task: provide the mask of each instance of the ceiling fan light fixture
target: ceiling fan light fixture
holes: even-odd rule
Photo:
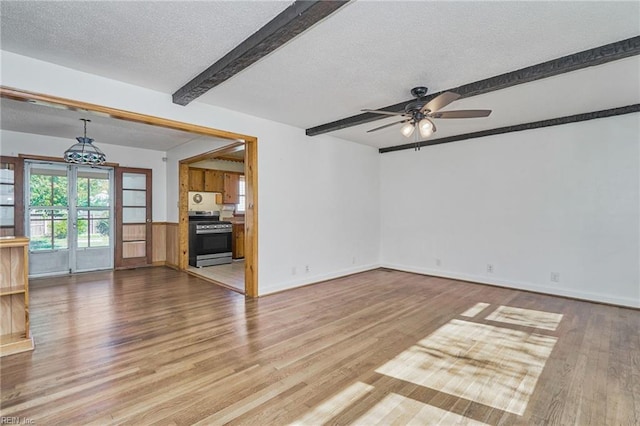
[[[415,129],[415,125],[409,122],[407,123],[405,123],[401,128],[401,133],[406,137],[410,137],[413,133]]]
[[[430,136],[434,133],[435,129],[435,127],[432,121],[427,118],[423,118],[418,124],[419,131],[421,136],[425,138],[429,137]]]
[[[82,118],[81,121],[84,121],[84,136],[78,137],[76,138],[77,142],[64,152],[64,159],[67,163],[88,165],[95,166],[104,164],[106,161],[106,156],[98,147],[93,144],[94,139],[88,138],[86,135],[86,124],[92,120]]]

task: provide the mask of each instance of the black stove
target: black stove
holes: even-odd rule
[[[215,211],[189,211],[189,265],[196,267],[211,266],[216,265],[232,263],[232,223],[228,221],[219,221],[219,212]]]

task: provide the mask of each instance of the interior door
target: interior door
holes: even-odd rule
[[[130,268],[150,265],[152,261],[151,238],[152,207],[151,200],[151,187],[152,171],[148,169],[134,168],[116,168],[116,220],[117,224],[116,243],[116,268]]]

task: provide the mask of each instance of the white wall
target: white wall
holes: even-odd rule
[[[640,113],[483,138],[424,148],[420,152],[404,151],[381,155],[381,208],[384,212],[381,229],[382,265],[404,270],[489,283],[636,307],[640,304]],[[560,273],[559,282],[551,282],[551,272]],[[487,264],[493,264],[494,273],[487,273]]]
[[[379,256],[379,155],[376,149],[327,136],[307,137],[301,129],[254,117],[245,116],[247,134],[258,135],[258,207],[259,293],[265,294],[377,267]],[[196,140],[168,152],[167,189],[169,221],[178,221],[178,161],[225,145]]]
[[[258,137],[259,211],[259,286],[262,294],[373,267],[380,263],[397,268],[640,307],[639,228],[640,206],[639,123],[637,114],[478,139],[427,148],[419,152],[407,151],[378,155],[374,149],[324,135],[308,139],[301,129],[194,102],[185,108],[171,103],[171,96],[2,51],[1,84],[8,86],[226,130]],[[166,221],[177,221],[177,161],[216,148],[216,142],[201,147],[196,141],[167,153],[166,176]],[[560,283],[550,283],[551,271],[560,273]],[[36,144],[44,155],[48,152],[45,143]],[[495,265],[493,275],[486,272],[487,263]],[[436,257],[443,263],[436,268]]]
[[[124,167],[137,167],[153,169],[152,191],[153,201],[152,209],[153,221],[160,222],[166,221],[166,163],[161,159],[166,155],[164,152],[106,144],[95,141],[96,145],[106,154],[108,162],[118,163]],[[69,139],[9,131],[0,129],[0,153],[4,155],[15,156],[22,154],[62,157],[65,150],[75,143],[75,139]]]
[[[184,107],[171,103],[171,95],[80,72],[2,50],[1,84],[9,87],[93,103],[258,137],[259,221],[259,258],[258,269],[260,294],[271,292],[378,266],[379,252],[378,176],[379,156],[375,149],[327,136],[309,138],[304,135],[304,130],[196,102]],[[178,180],[177,165],[179,160],[214,149],[216,142],[202,146],[196,141],[167,152],[166,221],[177,221]],[[308,264],[311,272],[305,273],[304,266]],[[328,210],[327,205],[335,205],[336,209]],[[296,275],[291,274],[295,265]]]

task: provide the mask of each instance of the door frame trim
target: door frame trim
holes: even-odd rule
[[[258,208],[257,137],[217,129],[119,109],[45,94],[37,93],[5,86],[0,86],[0,97],[26,102],[35,103],[52,106],[63,106],[69,109],[101,113],[117,119],[162,127],[229,140],[232,143],[242,141],[245,145],[245,169],[247,210],[245,214],[245,294],[250,297],[258,297],[258,242],[257,235],[258,227],[257,214]],[[188,234],[188,221],[186,209],[181,204],[179,231],[180,250],[179,255],[179,268],[185,271],[188,258],[188,254],[183,246],[188,248],[187,242]],[[188,164],[179,164],[179,194],[188,189],[188,179],[183,179],[183,170],[188,171]]]
[[[243,142],[237,141],[223,147],[201,154],[184,159],[179,161],[179,210],[180,214],[179,225],[179,267],[183,270],[187,268],[188,260],[188,218],[189,164],[208,159],[214,159],[240,150],[244,145],[245,153],[245,194],[246,199],[245,218],[245,295],[252,297],[258,297],[257,265],[257,178],[257,139],[253,138]]]

